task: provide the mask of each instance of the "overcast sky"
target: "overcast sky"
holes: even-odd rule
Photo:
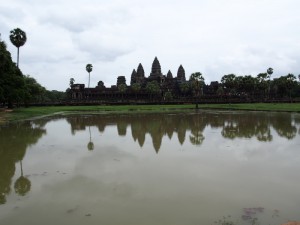
[[[25,0],[1,0],[0,9],[0,27],[1,39],[5,41],[15,62],[17,50],[9,41],[9,31],[18,27],[25,31],[27,35],[27,42],[20,50],[20,67],[24,74],[32,76],[42,85],[51,90],[59,90],[63,91],[68,88],[70,78],[74,78],[76,83],[88,84],[88,74],[85,69],[86,64],[90,63],[94,66],[91,75],[91,87],[96,86],[98,81],[102,80],[107,87],[116,83],[117,76],[124,75],[129,85],[132,70],[137,68],[138,64],[142,63],[147,77],[150,73],[151,65],[156,55],[159,59],[164,75],[170,70],[176,76],[178,68],[182,63],[187,77],[194,72],[201,72],[207,84],[215,80],[219,81],[223,75],[231,73],[238,75],[250,75],[254,76],[270,67],[274,69],[273,78],[292,73],[296,75],[300,74],[300,0],[142,0]]]

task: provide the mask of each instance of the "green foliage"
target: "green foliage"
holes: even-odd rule
[[[14,46],[16,46],[18,48],[22,46],[26,43],[27,39],[26,33],[22,30],[19,28],[15,28],[15,29],[10,31],[10,40]]]
[[[233,93],[235,92],[236,84],[236,75],[234,74],[227,74],[229,75],[225,75],[221,78],[221,82],[223,86],[226,93]]]
[[[59,91],[55,90],[49,91],[50,90],[46,90],[43,94],[42,98],[44,102],[54,103],[58,103],[64,101],[68,98],[68,91],[64,92]]]
[[[150,81],[152,82],[148,82],[146,86],[146,91],[152,96],[156,96],[160,94],[161,92],[160,87],[157,81]]]
[[[46,89],[39,84],[36,80],[28,75],[24,76],[17,66],[12,60],[11,55],[7,50],[4,42],[0,42],[0,104],[4,105],[8,105],[10,108],[14,105],[26,104],[34,102],[34,103],[42,101],[45,93]]]
[[[3,104],[6,103],[11,107],[13,102],[18,103],[22,100],[25,93],[24,92],[24,88],[25,84],[22,73],[13,62],[11,58],[11,54],[7,51],[6,46],[4,42],[0,42],[0,99]]]
[[[17,57],[17,68],[19,64],[19,48],[25,44],[27,40],[26,33],[22,30],[19,28],[17,28],[11,31],[10,32],[10,40],[14,46],[16,46],[18,50]]]
[[[164,95],[164,100],[169,101],[173,99],[173,96],[171,92],[169,91],[167,91]]]
[[[101,106],[97,105],[93,106],[55,106],[38,107],[22,108],[16,109],[8,115],[7,120],[12,121],[26,119],[38,116],[47,115],[54,114],[52,113],[67,112],[71,113],[92,111],[95,112],[124,112],[147,111],[155,111],[178,110],[182,110],[193,109],[194,105],[183,104],[181,105],[123,105]],[[267,111],[271,111],[294,112],[300,112],[300,103],[283,103],[279,104],[263,103],[250,103],[248,104],[202,104],[201,107],[203,109],[211,109],[234,110],[244,110]]]
[[[191,87],[189,82],[184,82],[182,83],[181,83],[179,87],[182,94],[186,95],[186,94],[190,91]]]
[[[139,83],[135,83],[131,85],[132,90],[136,93],[138,93],[141,89],[141,85]]]
[[[281,97],[287,97],[291,98],[292,97],[292,93],[293,89],[295,89],[298,85],[297,81],[295,80],[297,79],[295,75],[291,74],[289,74],[285,76],[281,76],[280,78],[274,79],[273,86],[275,87],[276,91],[280,98]]]
[[[198,72],[194,72],[196,73],[192,73],[190,77],[190,80],[193,91],[195,95],[195,96],[199,96],[200,93],[203,94],[203,87],[205,84],[204,80],[205,80],[203,76],[202,77],[202,73]]]
[[[122,98],[123,100],[123,95],[127,90],[127,85],[125,84],[122,84],[118,85],[118,91],[122,94]]]
[[[92,72],[93,68],[92,64],[87,64],[86,66],[86,70],[88,73]]]

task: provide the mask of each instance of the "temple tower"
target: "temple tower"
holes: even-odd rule
[[[117,86],[122,85],[120,84],[125,84],[126,86],[126,80],[125,76],[118,76],[117,79]]]
[[[178,69],[177,76],[177,80],[180,82],[186,81],[185,72],[185,71],[182,65],[180,65]]]
[[[150,77],[155,78],[153,77],[158,77],[162,76],[160,63],[159,62],[156,56],[155,58],[152,65],[151,74],[150,72]]]
[[[137,77],[137,73],[135,69],[134,68],[131,75],[131,79],[130,83],[131,85],[135,83],[136,83]]]
[[[167,74],[167,79],[173,79],[173,76],[170,70],[169,70]]]
[[[142,65],[141,62],[138,66],[136,74],[136,83],[142,84],[143,83],[145,78],[145,73]]]

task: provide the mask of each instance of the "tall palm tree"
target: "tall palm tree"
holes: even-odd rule
[[[93,65],[91,64],[87,64],[86,66],[86,70],[89,74],[88,89],[90,86],[90,71],[91,73],[93,69]]]
[[[204,81],[205,80],[203,76],[202,77],[202,73],[198,72],[194,72],[196,73],[192,73],[190,77],[190,81],[192,85],[193,90],[195,94],[196,100],[196,109],[198,109],[198,99],[200,95],[200,91],[202,96],[203,95],[203,91]]]
[[[16,46],[18,51],[17,54],[17,67],[19,67],[19,48],[25,44],[27,40],[26,33],[19,28],[17,28],[15,29],[10,31],[10,40],[14,46]]]
[[[271,67],[267,69],[267,71],[269,82],[268,93],[270,99],[270,91],[271,85],[270,80],[271,76],[273,73],[273,67],[272,69]]]

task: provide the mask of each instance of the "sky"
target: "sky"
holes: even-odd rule
[[[76,83],[88,84],[88,74],[85,68],[88,63],[94,65],[91,74],[91,87],[95,87],[100,80],[108,87],[115,85],[118,76],[125,76],[129,86],[132,70],[137,68],[138,64],[142,63],[147,77],[150,73],[153,60],[156,56],[160,62],[163,74],[167,74],[169,69],[175,77],[180,64],[184,67],[187,79],[193,72],[202,72],[206,85],[213,81],[220,81],[223,75],[232,73],[239,75],[251,75],[255,77],[258,73],[265,72],[271,66],[274,70],[272,78],[278,77],[292,73],[297,76],[300,72],[300,0],[150,0],[27,0],[1,0],[0,7],[0,27],[1,39],[5,41],[14,61],[17,59],[17,48],[10,43],[9,36],[11,30],[19,28],[27,33],[27,42],[20,50],[20,68],[24,74],[33,77],[43,86],[50,90],[65,91],[69,86],[70,78],[74,78]]]

